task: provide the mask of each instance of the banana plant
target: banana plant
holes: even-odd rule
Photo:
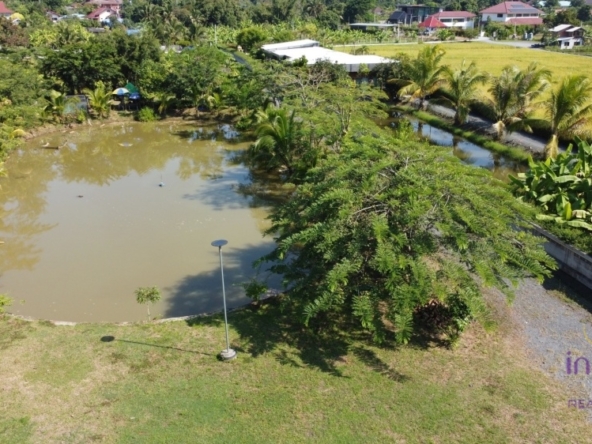
[[[511,183],[515,195],[522,201],[533,203],[543,211],[536,217],[540,220],[551,220],[559,223],[592,231],[592,147],[584,141],[577,139],[578,149],[577,153],[573,153],[571,144],[567,151],[554,158],[549,158],[544,161],[535,162],[529,158],[529,170],[525,173],[519,173],[516,177],[510,176]]]

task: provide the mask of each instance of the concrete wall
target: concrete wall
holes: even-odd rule
[[[533,231],[537,234],[547,239],[544,247],[547,253],[556,260],[561,270],[572,277],[576,280],[590,289],[592,289],[592,257],[587,255],[571,246],[564,243],[553,235],[540,227],[534,226]]]

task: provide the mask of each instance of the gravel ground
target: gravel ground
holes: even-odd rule
[[[587,376],[585,362],[580,362],[578,375],[573,374],[573,362],[580,357],[585,357],[592,363],[592,291],[573,283],[567,275],[559,275],[541,285],[533,279],[524,280],[519,287],[513,304],[507,312],[511,315],[513,322],[518,328],[519,334],[526,347],[531,363],[565,386],[565,406],[570,407],[569,400],[584,400],[586,405],[592,398],[592,373]],[[571,357],[572,374],[567,373],[568,357]],[[503,296],[499,293],[495,295],[498,302],[503,302]],[[589,418],[592,422],[592,408],[589,408]]]

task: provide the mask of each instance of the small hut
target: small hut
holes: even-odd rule
[[[430,33],[437,29],[446,28],[447,26],[435,17],[433,15],[428,17],[422,22],[419,25],[420,28],[424,28]]]

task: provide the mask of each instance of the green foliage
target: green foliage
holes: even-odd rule
[[[276,236],[276,249],[261,260],[273,262],[271,270],[283,275],[288,291],[288,302],[299,308],[305,324],[352,317],[379,342],[393,333],[398,342],[405,343],[416,330],[410,320],[415,310],[434,298],[451,305],[457,323],[455,330],[463,329],[468,317],[464,306],[471,308],[471,315],[478,314],[479,286],[472,276],[477,275],[483,285],[496,287],[512,297],[512,284],[522,277],[533,275],[542,280],[554,266],[541,247],[541,240],[525,231],[516,231],[532,213],[527,206],[515,200],[503,185],[485,171],[463,165],[447,151],[407,141],[400,141],[377,132],[371,135],[346,138],[340,155],[330,154],[310,171],[289,202],[274,210],[269,233]]]
[[[437,31],[436,35],[438,39],[439,40],[444,41],[452,39],[455,35],[453,31],[447,28],[444,28]]]
[[[289,112],[285,109],[279,109],[269,106],[266,110],[259,113],[258,117],[260,122],[255,131],[258,140],[249,148],[249,153],[254,161],[265,164],[270,169],[285,169],[288,178],[294,174],[298,168],[306,168],[306,166],[298,165],[303,156],[306,149],[301,130],[301,124],[296,118],[295,111]]]
[[[161,300],[161,295],[160,290],[156,287],[140,287],[135,291],[136,301],[140,304],[147,304],[147,312],[148,320],[150,320],[150,305],[157,302]]]
[[[533,113],[541,104],[535,101],[549,86],[550,71],[545,69],[539,69],[536,63],[532,63],[524,71],[515,66],[508,66],[504,68],[499,76],[491,78],[489,91],[491,98],[484,99],[484,108],[487,115],[494,123],[497,139],[501,140],[507,132],[522,130],[532,132],[532,124],[538,122]]]
[[[471,29],[467,29],[463,30],[462,35],[464,37],[470,40],[475,39],[479,34],[479,30],[474,28],[469,28]]]
[[[445,50],[439,45],[431,45],[423,48],[418,54],[417,58],[408,62],[403,69],[403,77],[390,79],[389,82],[401,86],[397,96],[405,98],[406,101],[418,100],[421,108],[426,97],[432,94],[445,84],[444,75],[446,67],[440,64],[445,54]]]
[[[101,119],[109,116],[111,104],[113,103],[111,92],[102,81],[96,82],[95,89],[84,89],[83,92],[87,95],[89,103],[93,113],[95,113],[97,117]]]
[[[29,41],[27,34],[24,28],[21,27],[9,20],[2,20],[0,23],[0,47],[24,47],[28,45]]]
[[[566,76],[559,85],[556,90],[552,91],[549,98],[545,101],[544,105],[548,122],[547,124],[551,132],[552,136],[545,148],[546,157],[557,158],[558,150],[558,141],[560,137],[570,139],[577,136],[583,136],[589,134],[589,126],[592,122],[592,106],[588,103],[592,95],[592,85],[587,77],[583,76]]]
[[[251,27],[242,29],[238,34],[236,38],[237,44],[241,46],[244,51],[249,52],[253,51],[254,49],[258,49],[259,46],[266,41],[268,37],[266,33],[262,28],[258,27]]]
[[[467,66],[464,59],[459,69],[453,70],[447,67],[443,74],[446,81],[446,86],[442,91],[445,101],[452,105],[455,110],[454,123],[461,126],[466,120],[468,116],[471,103],[476,99],[478,86],[486,82],[487,75],[479,72],[474,62]]]
[[[261,297],[268,291],[268,286],[264,283],[261,282],[256,279],[251,279],[250,281],[242,285],[246,295],[248,297],[254,301],[260,301]]]
[[[67,118],[67,112],[69,105],[74,105],[75,99],[69,98],[63,93],[59,92],[60,91],[51,90],[45,99],[46,101],[46,105],[43,110],[44,114],[55,122],[58,123],[63,123]]]
[[[561,224],[592,231],[592,147],[586,142],[579,140],[577,153],[572,153],[571,147],[564,153],[559,154],[556,158],[549,158],[545,161],[534,162],[530,160],[530,169],[525,173],[521,173],[516,177],[510,176],[515,194],[523,201],[533,203],[544,212],[536,217],[542,220],[551,220]]]
[[[157,120],[158,118],[155,113],[153,109],[148,107],[142,107],[137,113],[136,117],[138,121],[143,122],[151,122]]]
[[[11,298],[4,294],[0,294],[0,314],[2,314],[5,312],[6,308],[12,305],[13,300]]]

